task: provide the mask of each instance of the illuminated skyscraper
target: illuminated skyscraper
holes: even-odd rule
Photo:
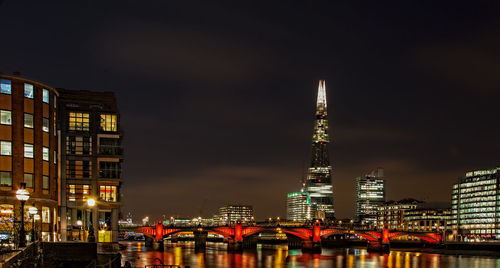
[[[309,195],[311,205],[315,205],[317,210],[324,212],[327,219],[334,219],[334,201],[332,187],[331,174],[332,168],[330,164],[328,146],[330,141],[328,131],[327,104],[325,82],[324,80],[320,80],[319,84],[316,108],[316,116],[312,140],[312,151],[311,164],[308,170],[307,177],[305,183],[305,190]]]
[[[312,214],[311,209],[314,208],[310,205],[308,193],[304,192],[291,192],[293,193],[288,193],[286,206],[287,208],[287,220],[299,222],[304,222],[311,219]]]
[[[385,184],[384,171],[382,168],[378,168],[377,171],[374,170],[368,174],[356,178],[356,217],[358,221],[362,221],[367,224],[370,225],[375,223],[377,219],[377,207],[385,203]]]
[[[496,240],[500,239],[500,167],[489,169],[471,171],[466,173],[464,177],[459,178],[457,183],[453,185],[452,194],[452,219],[451,224],[453,228],[453,235],[461,240],[470,241],[474,241],[478,239]]]

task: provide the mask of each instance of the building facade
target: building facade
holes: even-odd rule
[[[121,201],[120,189],[123,181],[122,170],[123,153],[122,144],[122,132],[120,126],[120,116],[114,94],[110,92],[96,92],[59,89],[60,95],[60,106],[59,113],[61,133],[61,236],[63,241],[80,240],[86,240],[88,228],[91,220],[95,231],[95,235],[98,242],[116,242],[118,238],[118,223]],[[95,207],[91,208],[86,205],[89,198],[97,200]]]
[[[405,231],[419,232],[442,232],[451,228],[448,225],[451,219],[451,209],[446,209],[426,208],[420,207],[422,208],[411,209],[404,211],[404,220],[406,228]]]
[[[384,205],[378,206],[377,211],[377,220],[374,226],[378,229],[383,229],[386,227],[391,230],[408,230],[407,222],[404,221],[404,212],[408,210],[415,209],[419,206],[418,205],[424,202],[409,198],[408,198],[397,201],[387,201]]]
[[[452,194],[452,217],[453,233],[456,238],[462,240],[489,239],[500,239],[500,192],[499,187],[500,167],[497,168],[467,172],[464,177],[459,178],[458,183],[453,185]]]
[[[385,188],[386,181],[384,175],[384,171],[382,168],[378,168],[376,172],[375,170],[367,174],[356,178],[356,218],[358,222],[363,222],[363,224],[374,225],[377,219],[377,208],[385,203],[386,199]]]
[[[40,82],[23,78],[16,75],[12,76],[0,74],[0,217],[4,223],[8,222],[13,219],[20,220],[20,213],[24,213],[27,229],[31,228],[32,219],[35,215],[29,215],[30,207],[36,207],[41,219],[34,221],[36,233],[45,241],[56,241],[59,227],[57,223],[58,213],[58,150],[57,112],[58,92],[52,87]],[[15,198],[15,193],[20,187],[23,182],[30,194],[30,198],[26,203],[24,211],[20,212],[20,202]]]
[[[287,195],[287,201],[286,205],[287,213],[287,220],[295,222],[305,222],[311,219],[311,215],[314,215],[314,212],[311,211],[313,208],[310,203],[309,196],[307,192],[293,192],[288,194]]]
[[[250,223],[254,222],[254,214],[253,207],[248,205],[228,205],[219,208],[218,213],[213,217],[214,223],[221,224],[221,225],[232,224],[236,223],[237,220],[241,220],[242,223]]]
[[[316,106],[316,110],[312,142],[312,149],[311,164],[308,170],[305,182],[305,192],[309,193],[310,203],[316,206],[317,211],[325,215],[326,219],[334,219],[335,212],[334,207],[334,200],[332,182],[332,168],[330,164],[328,147],[330,142],[328,126],[327,101],[325,82],[324,80],[320,80]]]

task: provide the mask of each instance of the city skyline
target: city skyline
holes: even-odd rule
[[[285,6],[270,3],[266,8],[201,4],[194,10],[186,3],[152,3],[141,5],[111,1],[98,4],[39,2],[2,1],[0,5],[0,23],[10,26],[3,29],[2,56],[0,71],[7,75],[19,70],[22,76],[57,87],[97,91],[115,91],[125,131],[124,214],[131,211],[138,219],[148,214],[151,218],[174,214],[211,216],[217,208],[229,203],[252,204],[257,218],[285,216],[285,193],[295,191],[308,167],[310,140],[317,81],[323,79],[328,81],[330,127],[334,141],[331,148],[336,217],[353,217],[355,209],[355,177],[375,167],[384,167],[387,178],[387,201],[410,197],[427,201],[450,202],[452,185],[468,171],[498,167],[497,139],[500,128],[496,122],[500,83],[496,73],[498,54],[484,51],[497,51],[500,44],[493,14],[479,15],[474,12],[482,4],[472,7],[456,2],[452,7],[444,3],[410,5],[402,3],[388,6],[325,3],[320,7],[310,4]]]

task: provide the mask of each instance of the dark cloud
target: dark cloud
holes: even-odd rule
[[[378,167],[384,167],[388,178],[387,195],[390,200],[409,197],[442,202],[450,201],[450,185],[467,170],[498,166],[499,133],[497,101],[499,97],[498,62],[500,63],[498,13],[485,1],[467,3],[459,1],[420,2],[390,1],[383,4],[374,1],[279,3],[237,2],[225,4],[185,1],[5,1],[0,8],[0,24],[9,26],[2,28],[0,71],[8,73],[18,69],[27,76],[58,87],[115,91],[119,102],[125,134],[125,212],[131,211],[138,217],[175,213],[189,216],[212,215],[218,206],[228,203],[254,204],[258,218],[285,214],[285,193],[298,189],[300,179],[308,166],[317,80],[326,78],[329,104],[334,193],[339,218],[354,214],[354,178]]]

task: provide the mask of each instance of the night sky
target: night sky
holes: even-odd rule
[[[124,214],[131,211],[138,220],[148,214],[152,219],[162,215],[211,216],[219,206],[229,203],[253,204],[257,218],[285,216],[286,193],[299,189],[301,178],[309,163],[316,93],[319,78],[325,79],[329,104],[334,193],[338,218],[354,216],[355,178],[378,167],[385,167],[387,179],[387,198],[394,200],[409,197],[435,202],[449,202],[452,184],[468,170],[500,166],[500,106],[500,11],[494,1],[339,1],[292,3],[286,0],[279,3],[247,1],[227,1],[218,5],[213,1],[7,1],[0,2],[0,72],[8,74],[19,70],[23,76],[44,82],[55,87],[116,92],[125,136],[124,142],[125,154]]]

